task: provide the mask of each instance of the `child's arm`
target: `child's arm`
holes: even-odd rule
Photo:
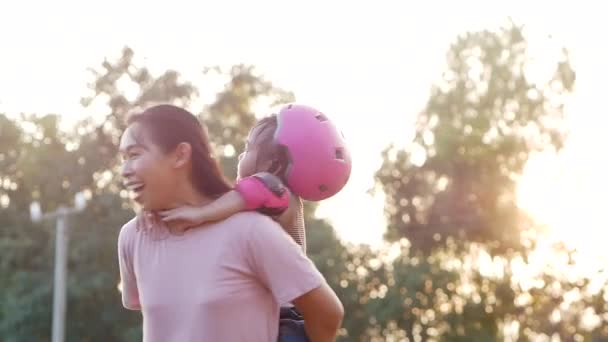
[[[272,216],[279,216],[279,223],[285,226],[283,223],[288,224],[288,219],[289,215],[293,216],[293,209],[289,209],[290,205],[290,193],[276,176],[268,173],[259,173],[253,176],[245,178],[238,182],[234,190],[227,193],[216,200],[204,206],[185,206],[173,209],[162,211],[158,213],[162,220],[166,222],[175,221],[187,222],[189,227],[195,226],[207,222],[217,221],[243,210],[257,210],[265,214]]]
[[[184,206],[173,209],[162,211],[158,213],[161,219],[166,222],[176,221],[187,222],[189,227],[195,226],[203,223],[217,221],[228,217],[240,211],[244,210],[246,205],[242,196],[237,191],[232,190],[210,203],[202,206]]]

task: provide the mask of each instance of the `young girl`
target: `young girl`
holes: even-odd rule
[[[256,210],[274,218],[306,253],[306,240],[302,199],[316,201],[327,199],[341,190],[347,182],[351,172],[351,160],[342,134],[326,116],[313,108],[301,105],[287,105],[277,114],[261,119],[250,131],[245,151],[239,156],[238,171],[238,181],[234,189],[206,206],[188,206],[157,212],[158,217],[167,223],[177,224],[183,229],[193,228],[206,223],[225,219],[231,215],[244,210]],[[281,309],[280,332],[280,341],[307,341],[302,318],[292,306],[286,306]]]
[[[285,107],[278,113],[261,119],[250,131],[245,151],[239,156],[238,173],[238,181],[235,189],[208,205],[199,207],[184,207],[158,212],[159,217],[166,222],[179,222],[184,229],[223,219],[239,211],[255,209],[274,218],[301,247],[306,253],[306,241],[302,199],[316,201],[327,199],[341,190],[348,180],[351,169],[351,161],[343,136],[329,119],[323,114],[311,107],[291,104]]]

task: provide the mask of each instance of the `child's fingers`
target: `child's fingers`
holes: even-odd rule
[[[184,231],[190,228],[191,228],[191,224],[188,222],[181,222],[177,225],[177,229],[183,232]]]
[[[183,206],[175,208],[163,210],[159,211],[158,212],[159,215],[163,215],[180,214],[184,214],[184,215],[196,208],[197,207],[187,206]]]
[[[160,219],[165,222],[176,221],[181,221],[188,222],[191,221],[187,219],[187,217],[182,216],[184,215],[176,214],[170,214],[172,215],[161,216]]]
[[[174,221],[172,220],[176,220],[179,218],[174,215],[170,215],[162,216],[161,214],[161,220],[165,222]]]
[[[160,211],[157,213],[161,216],[166,216],[174,214],[177,209],[168,209],[166,210]]]

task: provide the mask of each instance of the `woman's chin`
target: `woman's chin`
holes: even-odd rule
[[[156,203],[150,203],[145,201],[141,201],[143,202],[139,203],[143,210],[152,212],[166,209],[168,207],[167,206],[162,204]]]
[[[139,210],[144,211],[153,211],[154,209],[154,205],[144,200],[144,199],[140,197],[137,197],[133,198],[133,203],[137,206]]]

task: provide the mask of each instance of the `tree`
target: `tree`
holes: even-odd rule
[[[545,84],[534,83],[526,74],[526,42],[521,28],[511,25],[497,32],[472,32],[459,37],[448,53],[448,68],[441,82],[433,88],[425,110],[419,115],[413,142],[403,150],[393,145],[383,152],[384,163],[376,175],[377,186],[386,193],[387,237],[400,251],[395,259],[380,263],[382,252],[362,265],[363,283],[368,290],[358,293],[366,306],[370,321],[365,333],[368,337],[416,340],[489,341],[507,337],[535,339],[542,335],[571,339],[574,334],[582,340],[607,338],[606,319],[598,314],[608,308],[605,297],[608,287],[601,279],[583,278],[572,280],[568,268],[573,267],[571,253],[555,245],[551,253],[555,260],[534,273],[521,271],[530,267],[538,252],[521,245],[520,229],[534,223],[520,213],[515,202],[515,184],[532,151],[547,149],[560,150],[565,136],[562,123],[564,99],[572,90],[575,76],[565,53],[556,66],[554,76]]]
[[[273,106],[294,101],[294,94],[276,87],[270,82],[258,76],[252,66],[242,65],[236,65],[227,73],[229,80],[222,91],[217,94],[215,102],[206,108],[201,117],[210,132],[214,132],[213,137],[214,150],[220,154],[223,173],[232,179],[236,178],[236,174],[238,159],[238,153],[244,149],[248,133],[256,121],[254,110],[255,105],[261,102]],[[213,72],[214,68],[208,71]],[[262,113],[266,115],[271,113]]]
[[[9,199],[7,207],[0,212],[1,273],[0,278],[0,334],[5,341],[43,340],[50,336],[51,318],[51,296],[54,226],[48,223],[34,224],[29,221],[28,208],[32,198],[38,199],[45,210],[54,210],[58,205],[69,203],[76,192],[84,190],[89,193],[90,201],[86,211],[72,222],[68,263],[68,304],[66,336],[68,340],[141,340],[141,314],[123,309],[117,287],[118,277],[116,245],[119,228],[133,216],[118,175],[117,148],[127,115],[155,103],[172,103],[188,107],[198,97],[198,90],[175,71],[169,70],[158,76],[152,75],[146,68],[135,65],[133,51],[127,47],[116,61],[103,60],[99,68],[91,69],[94,79],[89,86],[93,94],[81,101],[91,115],[77,124],[72,134],[59,130],[58,115],[26,116],[13,120],[0,115],[0,164],[2,168],[0,194],[0,204]],[[214,102],[198,115],[208,124],[213,145],[221,153],[230,145],[237,151],[243,144],[245,135],[255,119],[253,107],[260,101],[280,102],[293,99],[290,94],[274,86],[248,66],[235,66],[226,75],[227,85]],[[221,156],[226,167],[233,167],[236,154]],[[220,126],[231,129],[230,134],[218,134]],[[234,174],[234,169],[224,170]]]
[[[495,247],[505,249],[519,246],[519,228],[526,222],[516,205],[515,188],[517,179],[532,152],[549,148],[560,149],[563,143],[565,133],[562,120],[565,96],[572,91],[575,76],[564,50],[563,59],[557,62],[554,75],[546,84],[535,84],[527,75],[526,41],[521,28],[513,24],[495,32],[487,31],[468,33],[459,37],[447,54],[447,69],[441,82],[433,87],[425,109],[419,114],[413,141],[405,150],[392,146],[383,151],[384,163],[376,175],[378,186],[386,194],[387,238],[393,242],[404,236],[411,240],[414,247],[427,250],[449,235],[469,240],[492,243]]]

